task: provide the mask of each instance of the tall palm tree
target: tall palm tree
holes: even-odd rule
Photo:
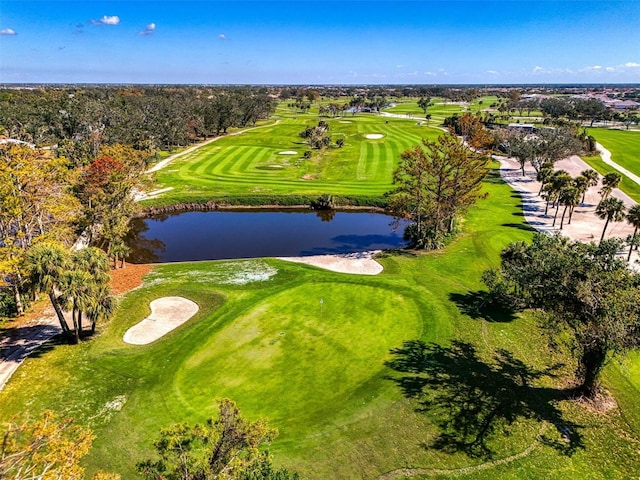
[[[60,286],[61,291],[60,300],[67,310],[71,310],[74,333],[74,339],[77,344],[80,340],[83,328],[82,321],[82,313],[89,305],[92,290],[96,288],[95,282],[90,274],[85,270],[75,269],[64,273],[61,279]]]
[[[602,186],[600,193],[602,196],[601,202],[602,201],[606,200],[609,196],[613,189],[617,188],[622,178],[620,174],[616,172],[611,172],[603,177]]]
[[[559,203],[562,203],[565,207],[561,218],[560,229],[561,231],[563,228],[565,216],[568,209],[570,213],[568,222],[570,225],[573,211],[573,208],[579,204],[580,200],[581,194],[578,188],[574,186],[569,186],[562,191],[560,196]]]
[[[559,209],[560,203],[559,201],[562,191],[571,185],[573,179],[566,171],[562,170],[558,170],[553,176],[550,181],[551,185],[550,190],[550,197],[553,202],[553,206],[557,207],[555,212],[553,226],[555,226],[555,223]]]
[[[538,195],[541,195],[545,186],[550,180],[554,173],[553,165],[549,164],[544,164],[541,169],[537,172],[536,176],[536,180],[541,183],[541,186]]]
[[[634,226],[634,230],[633,234],[632,239],[635,239],[637,232],[640,227],[640,204],[636,204],[630,208],[626,216],[627,222]],[[630,244],[630,248],[628,257],[626,261],[630,261],[631,256],[633,248],[633,240]]]
[[[114,260],[114,264],[113,267],[117,269],[118,267],[118,261],[120,258],[120,268],[125,268],[125,259],[129,252],[130,252],[130,248],[125,245],[121,240],[120,242],[115,243],[111,246],[110,253]]]
[[[74,253],[73,258],[76,269],[89,274],[92,280],[82,292],[78,304],[78,315],[77,315],[80,332],[82,332],[82,314],[90,310],[95,310],[104,297],[108,297],[108,290],[110,263],[108,256],[103,250],[93,247],[89,247]],[[92,331],[95,330],[95,317],[92,321]]]
[[[87,308],[86,313],[87,318],[91,321],[91,332],[94,333],[96,328],[96,321],[110,318],[116,310],[116,302],[114,297],[110,295],[110,288],[106,283],[95,288],[92,293],[92,297]]]
[[[581,199],[579,202],[580,204],[584,203],[584,202],[589,184],[589,179],[582,174],[574,179],[574,185],[578,190],[580,194]]]
[[[101,249],[94,247],[87,247],[73,253],[72,258],[75,268],[88,272],[93,277],[95,282],[100,284],[109,282],[110,263],[108,256]]]
[[[70,262],[70,258],[68,252],[61,245],[51,242],[43,242],[32,246],[28,251],[26,255],[27,270],[30,278],[33,284],[38,291],[47,293],[58,318],[62,330],[65,334],[70,335],[70,329],[65,319],[60,305],[56,297],[56,291],[59,287],[62,275],[69,268]]]
[[[582,174],[580,175],[588,179],[587,189],[598,184],[599,179],[599,175],[595,170],[591,169],[588,169],[580,173]],[[584,203],[585,199],[586,191],[586,189],[581,202],[582,203]]]
[[[601,243],[604,238],[606,230],[610,221],[619,222],[625,218],[625,207],[622,201],[614,197],[610,197],[601,201],[596,208],[596,213],[599,218],[605,219],[605,223],[600,241]]]

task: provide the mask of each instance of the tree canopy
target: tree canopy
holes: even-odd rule
[[[512,243],[502,251],[500,269],[485,272],[483,279],[497,297],[510,300],[512,304],[535,309],[540,313],[541,323],[549,334],[552,343],[558,343],[564,338],[569,338],[569,344],[576,358],[578,366],[576,374],[579,381],[578,393],[593,397],[598,390],[598,383],[601,370],[611,355],[640,345],[640,276],[630,271],[623,260],[615,257],[621,243],[616,240],[605,240],[598,245],[573,242],[559,236],[549,237],[540,233],[536,233],[531,244],[520,242]]]
[[[472,151],[459,139],[451,135],[443,135],[435,141],[422,140],[424,148],[417,146],[402,153],[399,165],[394,173],[393,180],[396,188],[388,193],[390,208],[398,216],[409,219],[411,223],[404,234],[415,248],[438,248],[442,244],[444,237],[452,233],[456,216],[462,213],[473,204],[481,195],[481,183],[487,174],[488,159]]]
[[[286,470],[278,470],[273,467],[268,453],[259,451],[259,447],[273,439],[278,431],[268,427],[264,419],[252,422],[244,418],[234,402],[227,399],[218,401],[219,413],[216,419],[210,418],[203,424],[189,425],[185,423],[175,425],[161,430],[160,437],[154,444],[160,459],[143,461],[137,464],[138,471],[150,480],[161,478],[168,480],[293,480],[298,478],[297,474],[290,475]]]
[[[95,437],[91,431],[76,424],[69,418],[59,418],[53,411],[46,410],[38,420],[21,421],[17,419],[12,420],[3,430],[2,435],[3,440],[0,446],[0,478],[8,480],[46,479],[83,480],[85,476],[84,468],[80,465],[80,461],[88,452]],[[98,471],[92,480],[119,480],[120,476]]]

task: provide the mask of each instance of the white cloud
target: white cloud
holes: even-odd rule
[[[488,74],[495,75],[499,74],[499,72],[494,70],[487,70],[486,73]]]
[[[141,31],[137,33],[140,35],[145,36],[153,34],[156,28],[156,24],[155,23],[151,23],[145,26],[145,28]]]
[[[615,70],[615,68],[611,67],[607,67],[604,69],[608,72],[614,72]]]
[[[433,72],[429,71],[424,72],[424,75],[427,76],[436,76],[437,74]]]
[[[624,64],[624,67],[633,68],[638,68],[640,67],[640,63],[632,62],[628,62]]]
[[[587,70],[599,70],[603,68],[603,67],[599,65],[595,65],[593,66],[587,67]]]
[[[106,15],[101,18],[96,20],[95,19],[90,21],[91,24],[96,25],[117,25],[121,22],[119,16],[108,16]]]
[[[0,35],[6,35],[10,36],[13,35],[17,35],[17,32],[14,30],[10,28],[7,28],[0,30]]]
[[[533,68],[533,72],[536,73],[545,71],[544,67],[536,66]]]
[[[404,67],[404,65],[403,65],[399,64],[401,65],[396,65],[396,69],[397,67],[399,69]]]
[[[218,35],[218,38],[222,40],[227,40],[227,39],[226,35],[221,33],[221,34]]]

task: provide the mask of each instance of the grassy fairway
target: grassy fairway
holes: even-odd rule
[[[464,107],[454,103],[446,103],[442,98],[436,98],[432,100],[432,105],[427,110],[427,114],[431,114],[431,125],[438,125],[442,123],[445,118],[457,113],[461,113],[464,111]],[[417,104],[418,99],[410,99],[412,100],[398,102],[394,107],[387,108],[383,111],[395,114],[409,115],[417,119],[422,120],[425,118],[425,113]]]
[[[311,159],[301,158],[308,147],[298,135],[306,126],[315,125],[319,119],[317,115],[309,114],[294,116],[290,114],[282,115],[277,124],[246,132],[238,136],[222,138],[178,159],[156,174],[158,188],[174,188],[152,203],[173,203],[209,200],[213,199],[245,204],[284,203],[303,203],[324,193],[359,199],[361,203],[380,198],[391,186],[391,178],[401,152],[427,138],[433,139],[442,132],[437,129],[417,125],[411,121],[368,115],[327,119],[333,141],[341,138],[345,141],[344,148],[331,147],[315,152]],[[366,134],[383,134],[381,139],[367,139]],[[280,152],[295,152],[288,155]]]
[[[602,129],[589,129],[589,134],[594,136],[598,142],[611,152],[613,161],[636,175],[640,175],[640,132]]]
[[[462,366],[470,379],[484,371],[501,348],[531,367],[542,368],[564,358],[550,351],[531,318],[516,318],[504,311],[479,312],[471,308],[483,269],[498,262],[498,252],[509,241],[529,239],[532,233],[522,222],[518,197],[494,175],[485,183],[489,196],[467,214],[463,232],[445,250],[422,255],[394,254],[381,258],[385,271],[373,277],[339,274],[271,259],[174,264],[155,267],[143,286],[123,297],[118,314],[96,339],[78,346],[58,345],[27,360],[0,395],[0,419],[26,409],[35,414],[48,407],[91,427],[98,437],[87,461],[91,471],[100,468],[119,472],[127,479],[135,478],[132,465],[151,454],[151,443],[160,428],[179,421],[199,422],[214,413],[214,399],[229,395],[251,420],[264,415],[281,434],[270,448],[278,464],[300,471],[304,479],[373,478],[400,468],[450,469],[471,467],[464,473],[473,478],[626,478],[640,474],[636,428],[626,423],[627,412],[637,413],[632,388],[614,376],[621,371],[612,367],[608,382],[621,392],[624,417],[615,412],[602,416],[571,403],[547,400],[565,378],[540,380],[518,400],[534,407],[541,419],[519,415],[506,436],[501,428],[487,441],[496,460],[522,454],[504,465],[475,471],[488,460],[426,448],[440,431],[443,412],[436,409],[417,411],[420,403],[406,396],[389,376],[398,377],[385,363],[405,339],[434,342],[446,349],[454,338],[475,345],[479,358]],[[120,341],[125,330],[149,314],[148,302],[165,295],[180,295],[196,301],[201,309],[191,321],[154,344],[136,348]],[[584,447],[569,456],[558,451],[565,444],[553,422],[559,426],[576,423]],[[442,391],[452,388],[443,378]]]
[[[594,136],[598,142],[611,152],[612,156],[612,160],[633,173],[640,176],[640,132],[602,129],[598,128],[589,129],[589,134]],[[640,185],[630,179],[610,165],[604,163],[599,156],[595,157],[583,157],[583,160],[602,175],[613,172],[621,173],[622,177],[620,188],[637,202],[640,202]]]

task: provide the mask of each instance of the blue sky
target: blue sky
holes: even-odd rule
[[[114,1],[0,0],[0,82],[277,84],[396,84],[573,83],[577,82],[640,83],[640,0],[612,1],[430,1],[228,1],[223,2],[152,0]]]

